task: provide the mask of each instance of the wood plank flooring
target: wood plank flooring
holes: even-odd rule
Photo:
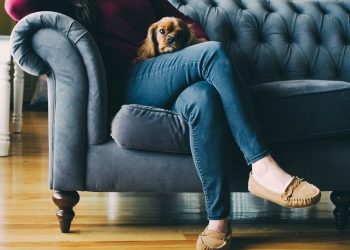
[[[22,134],[12,134],[11,156],[0,158],[0,250],[15,249],[27,250],[92,249],[106,250],[123,249],[127,250],[194,249],[196,238],[206,224],[203,196],[197,193],[163,194],[141,193],[80,193],[81,199],[75,210],[76,214],[70,234],[61,234],[55,216],[56,208],[51,199],[51,192],[48,188],[48,154],[47,131],[47,112],[24,112],[24,128]],[[323,192],[321,202],[312,208],[304,209],[286,209],[254,197],[246,193],[235,193],[231,194],[232,206],[231,214],[234,238],[232,249],[350,249],[350,230],[336,231],[332,214],[334,208],[329,199],[329,192]]]

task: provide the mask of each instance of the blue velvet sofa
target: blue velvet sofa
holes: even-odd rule
[[[210,39],[223,43],[231,57],[237,69],[245,80],[252,94],[259,122],[275,157],[291,173],[303,177],[319,186],[324,191],[332,191],[331,198],[336,207],[334,212],[337,228],[344,229],[349,216],[350,190],[350,2],[346,0],[315,1],[278,0],[170,0],[173,5],[202,25]],[[74,215],[73,207],[79,200],[78,191],[117,192],[201,192],[201,186],[188,148],[188,128],[179,115],[170,111],[137,105],[113,106],[107,98],[111,81],[118,80],[107,77],[101,55],[91,35],[76,21],[66,16],[52,12],[39,12],[27,16],[16,25],[11,35],[13,59],[27,72],[34,75],[47,73],[49,93],[49,164],[50,188],[55,190],[53,198],[59,209],[57,213],[62,232],[68,232]],[[249,171],[237,146],[232,146],[232,162],[227,162],[231,170],[231,191],[247,191],[247,180]],[[116,111],[116,115],[111,129],[111,119]],[[110,137],[111,131],[118,144]]]

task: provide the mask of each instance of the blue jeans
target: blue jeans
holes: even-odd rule
[[[190,130],[190,146],[196,169],[202,183],[208,219],[222,219],[228,217],[230,213],[230,182],[228,172],[228,164],[232,150],[230,140],[234,138],[249,165],[269,154],[254,117],[252,103],[245,84],[231,63],[230,59],[221,43],[211,41],[188,47],[176,52],[161,55],[134,65],[124,74],[123,79],[125,86],[125,102],[171,109],[181,114],[184,119],[188,122]]]

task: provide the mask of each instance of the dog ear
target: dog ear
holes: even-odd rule
[[[156,35],[155,33],[158,25],[157,24],[156,22],[149,27],[147,36],[142,45],[139,49],[138,52],[138,60],[145,60],[154,57],[159,54],[158,48],[158,44],[156,39]]]
[[[188,32],[188,40],[187,40],[188,42],[187,46],[193,45],[198,43],[197,38],[194,31],[192,27],[192,24],[187,24]]]

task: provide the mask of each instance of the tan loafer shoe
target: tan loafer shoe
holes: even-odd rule
[[[256,196],[273,202],[285,207],[294,208],[308,207],[315,204],[319,201],[321,197],[321,193],[319,189],[315,186],[302,179],[297,177],[293,177],[292,181],[287,187],[284,193],[280,194],[272,191],[259,184],[253,177],[251,171],[249,178],[248,185],[248,189],[250,193]]]
[[[206,228],[199,236],[197,242],[196,246],[196,250],[229,250],[230,248],[232,236],[231,228],[229,229],[229,233],[228,235],[212,230]]]

